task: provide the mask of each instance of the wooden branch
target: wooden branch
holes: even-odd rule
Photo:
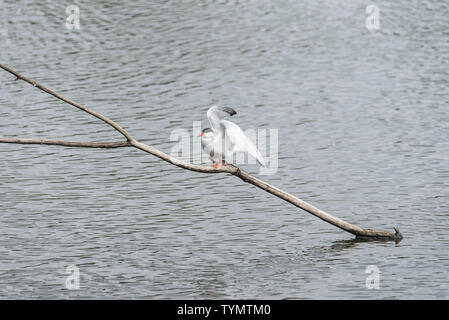
[[[233,174],[235,171],[234,167],[230,165],[224,165],[220,167],[216,168],[209,166],[196,165],[185,162],[178,159],[170,156],[153,147],[147,145],[139,142],[135,140],[131,141],[131,143],[134,147],[158,157],[163,160],[179,167],[185,169],[197,172],[206,173],[220,173],[224,172]]]
[[[19,79],[23,80],[45,92],[46,92],[65,102],[82,110],[105,122],[119,132],[129,141],[134,139],[126,131],[113,121],[106,117],[92,110],[87,107],[69,99],[53,91],[26,77],[20,74],[14,70],[0,63],[0,67],[5,70],[16,76],[16,80]]]
[[[123,142],[76,142],[52,140],[27,140],[12,138],[0,138],[0,143],[38,144],[57,145],[73,147],[109,148],[126,147],[134,147],[151,154],[165,161],[181,168],[197,172],[208,173],[228,173],[238,177],[244,181],[251,184],[288,202],[337,227],[354,235],[358,238],[367,239],[383,239],[400,241],[403,237],[397,228],[394,228],[395,233],[379,230],[361,228],[346,222],[327,213],[298,198],[267,183],[247,173],[234,165],[228,164],[223,165],[217,168],[206,166],[190,164],[170,156],[155,148],[137,141],[127,132],[117,124],[108,118],[51,90],[5,66],[0,64],[1,68],[16,76],[17,79],[21,79],[67,103],[72,105],[100,119],[122,134],[128,140]]]
[[[128,141],[118,142],[75,142],[71,141],[51,140],[29,140],[14,138],[0,138],[0,143],[23,144],[30,144],[53,145],[57,145],[69,147],[76,147],[99,148],[110,148],[129,147],[133,147]]]
[[[395,233],[380,230],[366,229],[353,225],[331,215],[298,198],[297,197],[279,189],[259,179],[254,177],[240,169],[236,167],[236,171],[231,173],[239,177],[244,181],[252,184],[296,206],[331,224],[340,228],[360,238],[387,238],[393,240],[398,240],[402,239],[402,235],[398,229],[394,227]]]

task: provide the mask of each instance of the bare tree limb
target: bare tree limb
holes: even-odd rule
[[[312,214],[317,217],[354,235],[358,238],[371,239],[385,239],[398,241],[402,239],[402,235],[398,229],[394,227],[395,233],[379,230],[361,228],[346,222],[327,213],[296,197],[269,184],[247,173],[234,165],[226,164],[217,168],[191,164],[172,157],[155,148],[137,141],[127,132],[117,124],[108,118],[92,110],[61,95],[20,74],[12,69],[0,64],[0,67],[14,75],[18,79],[23,80],[45,92],[49,93],[57,98],[78,108],[100,119],[122,134],[128,140],[123,142],[78,142],[51,140],[27,140],[12,138],[0,138],[0,143],[37,144],[56,145],[74,147],[108,148],[129,147],[134,147],[151,154],[163,160],[181,168],[193,171],[205,173],[218,173],[222,172],[231,174],[238,177],[244,181],[251,184],[288,202]]]
[[[99,148],[110,148],[129,147],[133,147],[128,141],[118,142],[75,142],[71,141],[51,140],[29,140],[14,138],[0,138],[0,143],[23,144],[30,144],[53,145],[57,145],[69,147],[76,147]]]
[[[78,103],[55,92],[24,76],[20,74],[14,70],[0,63],[0,67],[5,70],[16,76],[16,80],[19,79],[23,80],[45,92],[49,93],[49,94],[54,96],[59,99],[86,112],[103,121],[114,128],[119,132],[129,141],[134,140],[126,131],[113,121],[106,117],[92,110],[85,106]]]

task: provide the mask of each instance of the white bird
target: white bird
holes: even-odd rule
[[[265,162],[262,156],[254,144],[238,125],[230,121],[222,119],[228,115],[232,116],[237,113],[234,109],[227,107],[212,106],[207,112],[207,116],[209,120],[211,127],[203,130],[201,134],[202,139],[201,140],[202,148],[214,163],[213,167],[218,167],[219,164],[232,160],[233,154],[239,152],[247,153],[256,159],[260,165],[265,166]]]

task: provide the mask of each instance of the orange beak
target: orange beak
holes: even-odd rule
[[[201,137],[205,135],[204,134],[203,131],[200,135]]]

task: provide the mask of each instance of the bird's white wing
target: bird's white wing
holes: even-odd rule
[[[232,152],[246,152],[252,156],[263,166],[265,166],[265,162],[262,156],[254,144],[249,138],[241,129],[238,125],[230,121],[225,120],[221,120],[221,124],[224,129],[225,133],[226,139],[229,140],[230,147],[232,147]]]
[[[219,113],[216,106],[212,106],[212,107],[208,109],[207,113],[207,117],[210,123],[211,127],[213,131],[217,131],[220,130],[220,121],[222,117],[220,111]]]
[[[218,132],[221,128],[220,123],[221,119],[222,119],[227,116],[231,116],[236,114],[235,110],[229,107],[225,107],[213,106],[207,111],[207,116],[213,131]]]

